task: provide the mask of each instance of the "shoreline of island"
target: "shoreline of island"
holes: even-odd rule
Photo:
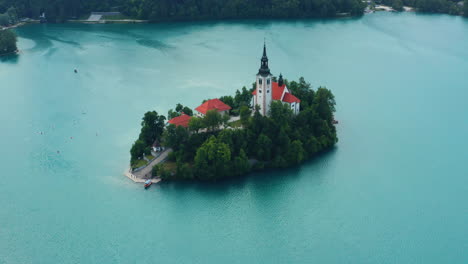
[[[260,67],[256,76],[256,80],[251,89],[244,87],[236,92],[234,96],[224,96],[203,101],[201,105],[193,109],[178,103],[175,108],[168,111],[167,117],[154,111],[147,112],[142,119],[140,135],[132,146],[130,163],[131,167],[126,176],[135,181],[141,182],[146,179],[167,180],[218,180],[246,175],[254,171],[261,171],[269,169],[281,169],[297,166],[333,148],[338,141],[335,124],[339,123],[334,119],[335,99],[331,91],[324,87],[314,88],[302,78],[297,81],[287,81],[281,74],[277,77],[272,75],[269,68],[266,46],[264,44]]]

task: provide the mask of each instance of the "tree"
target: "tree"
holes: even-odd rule
[[[185,106],[186,107],[183,107],[182,111],[185,115],[186,114],[190,116],[193,116],[193,112],[192,109],[188,108],[190,107]]]
[[[203,119],[204,127],[206,127],[211,131],[217,130],[219,126],[223,120],[221,115],[217,110],[213,109],[208,111]]]
[[[273,101],[270,106],[270,117],[271,119],[278,128],[287,128],[292,119],[293,115],[292,111],[287,104],[283,104],[282,102],[278,101]]]
[[[187,129],[181,126],[176,126],[172,124],[170,124],[166,129],[164,132],[163,136],[165,145],[171,147],[175,151],[177,151],[183,148],[183,144],[184,144],[188,141],[189,137],[189,135]]]
[[[155,140],[160,138],[164,130],[165,122],[166,118],[165,117],[161,115],[161,116],[155,111],[146,112],[141,123],[142,127],[139,139],[143,141],[144,141],[147,146],[152,145]]]
[[[182,106],[179,102],[176,106],[175,111],[179,113],[182,111],[183,107],[183,104]]]
[[[233,169],[233,174],[237,176],[243,175],[249,171],[250,169],[250,164],[247,156],[244,150],[245,149],[241,149],[239,155],[234,158],[234,161],[232,171]]]
[[[400,0],[394,0],[391,6],[394,10],[399,11],[403,11],[403,2]]]
[[[16,45],[17,39],[16,35],[13,31],[9,30],[0,30],[0,55],[5,54],[11,53],[17,51],[17,47]]]
[[[10,25],[10,19],[8,15],[6,14],[0,14],[0,26],[5,26],[5,27]]]
[[[198,117],[192,117],[189,121],[189,130],[193,132],[198,133],[200,129],[204,128],[204,124],[203,119],[202,119]]]
[[[14,24],[18,22],[18,16],[15,8],[14,7],[10,7],[6,12],[6,13],[8,16],[10,20],[10,23]]]
[[[194,165],[196,170],[196,174],[198,178],[205,179],[214,179],[223,177],[231,175],[230,168],[231,153],[227,144],[218,141],[215,136],[211,136],[197,151],[194,161]]]
[[[228,126],[230,118],[230,116],[226,113],[227,114],[222,114],[221,117],[221,122],[223,125],[223,126],[225,130]]]
[[[286,161],[287,159],[288,164],[295,165],[296,165],[303,161],[305,156],[305,153],[302,142],[298,140],[294,140],[291,144],[290,148],[286,156]]]
[[[248,89],[244,86],[241,91],[237,90],[234,99],[235,105],[238,107],[245,105],[245,106],[250,107],[251,101],[253,96],[251,92],[252,91],[246,90]]]
[[[132,163],[137,160],[141,158],[143,155],[144,154],[146,145],[145,144],[142,140],[137,140],[133,145],[130,151]]]
[[[175,109],[170,109],[168,112],[168,118],[169,120],[173,118],[177,117],[183,114],[188,114],[186,115],[192,116],[193,114],[193,110],[188,107],[181,105],[183,104],[178,103]]]
[[[314,105],[319,117],[325,120],[331,124],[333,120],[333,114],[335,111],[335,101],[334,96],[331,91],[325,88],[321,87],[317,90],[314,100]]]
[[[251,111],[248,106],[241,106],[240,111],[240,119],[243,126],[247,126],[248,123],[250,119],[251,113]]]
[[[234,98],[231,96],[223,96],[219,98],[219,100],[233,108],[237,108],[237,105],[234,104]]]
[[[273,145],[271,140],[268,136],[264,134],[260,134],[257,141],[256,154],[257,158],[262,161],[269,161],[271,158],[271,153]]]
[[[171,108],[168,112],[168,118],[169,120],[174,118],[180,116],[180,113],[177,112],[172,109]]]

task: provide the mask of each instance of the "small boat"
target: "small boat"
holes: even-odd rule
[[[146,180],[144,186],[146,190],[149,186],[153,185],[152,184],[152,181],[150,180]]]

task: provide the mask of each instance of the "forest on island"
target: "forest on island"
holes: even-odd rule
[[[231,115],[240,115],[239,123],[234,126],[228,123],[229,117],[214,110],[208,112],[204,118],[192,117],[187,128],[170,124],[164,128],[165,117],[154,111],[146,113],[143,119],[140,136],[131,149],[131,160],[133,164],[149,153],[151,144],[156,140],[173,150],[168,157],[168,162],[153,167],[153,176],[158,176],[164,179],[191,179],[212,180],[243,175],[253,170],[261,170],[269,168],[285,168],[297,165],[306,160],[316,156],[320,153],[333,147],[338,140],[334,123],[335,100],[331,91],[323,87],[313,90],[310,85],[302,78],[297,82],[285,82],[288,87],[301,101],[301,112],[295,116],[289,106],[277,101],[272,102],[269,117],[261,116],[259,112],[251,110],[252,91],[245,88],[237,91],[235,96],[224,96],[219,98],[232,107]],[[176,110],[170,110],[169,114],[173,117],[186,112],[193,113],[178,103]]]

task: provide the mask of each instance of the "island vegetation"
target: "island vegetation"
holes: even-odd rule
[[[152,176],[157,176],[163,179],[178,180],[198,179],[203,180],[212,180],[243,175],[253,170],[291,167],[316,156],[323,152],[332,148],[338,140],[334,121],[335,101],[334,96],[331,91],[323,87],[313,90],[310,85],[302,77],[298,82],[285,80],[286,85],[301,101],[301,111],[295,116],[289,107],[278,101],[272,102],[269,116],[260,115],[258,111],[251,108],[252,91],[244,87],[233,96],[224,96],[220,98],[225,103],[231,106],[230,116],[239,116],[239,120],[229,123],[229,115],[223,115],[215,110],[211,110],[203,117],[192,117],[187,128],[170,124],[165,126],[165,117],[154,111],[148,112],[144,115],[140,135],[131,148],[131,164],[134,165],[146,155],[150,154],[153,142],[160,142],[167,148],[171,148],[172,152],[168,156],[167,161],[153,167]],[[173,117],[179,114],[192,112],[185,107],[178,104],[175,110],[170,110],[169,114]]]
[[[0,30],[0,55],[3,55],[13,53],[17,51],[17,47],[16,42],[17,44],[17,39],[16,35],[13,31],[9,30]]]

